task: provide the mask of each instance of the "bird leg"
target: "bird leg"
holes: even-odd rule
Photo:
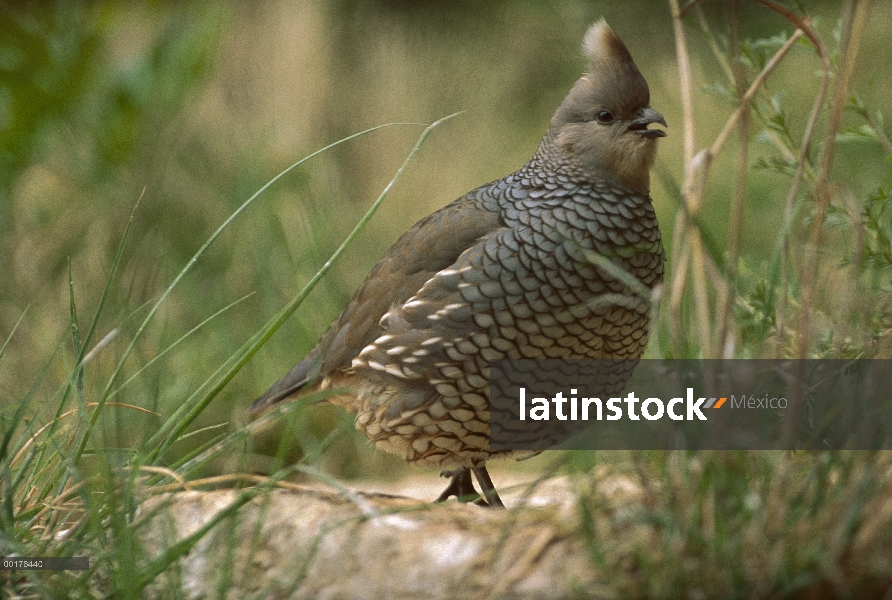
[[[470,469],[466,467],[463,467],[453,471],[445,471],[441,472],[441,477],[452,477],[447,487],[437,499],[436,502],[441,503],[454,496],[461,502],[468,502],[477,499],[476,503],[482,500],[474,487]]]
[[[505,508],[505,507],[498,494],[485,466],[481,466],[472,468],[474,474],[481,487],[487,506],[495,508]]]

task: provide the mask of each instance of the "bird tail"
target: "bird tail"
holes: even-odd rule
[[[308,386],[316,382],[319,376],[319,369],[321,361],[321,352],[315,350],[309,354],[272,386],[252,403],[248,409],[249,414],[256,415],[278,404],[295,395]]]

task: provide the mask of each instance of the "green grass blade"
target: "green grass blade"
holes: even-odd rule
[[[84,400],[83,366],[80,359],[84,345],[81,338],[77,314],[73,280],[71,268],[71,262],[69,257],[68,262],[69,306],[70,312],[70,325],[74,354],[78,359],[74,368],[75,388],[79,407],[83,410]]]
[[[253,295],[256,292],[251,292],[217,311],[202,321],[184,334],[149,361],[126,380],[117,388],[108,395],[109,400],[119,393],[154,363],[192,335],[197,332],[211,321],[229,310]]]
[[[11,340],[18,328],[22,322],[29,309],[29,306],[26,306],[17,320],[15,324],[8,335],[2,347],[0,347],[0,359],[3,356]]]

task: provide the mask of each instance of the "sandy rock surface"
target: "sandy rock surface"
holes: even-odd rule
[[[349,493],[299,486],[263,492],[217,525],[173,568],[162,574],[152,587],[152,594],[162,598],[172,587],[185,591],[190,598],[226,597],[309,598],[422,598],[426,600],[465,598],[560,598],[599,595],[592,566],[578,540],[571,535],[576,524],[572,490],[566,478],[554,478],[534,487],[514,481],[499,485],[508,510],[493,510],[452,500],[436,506],[430,503],[445,482],[427,478],[379,487],[383,494],[370,485]],[[240,490],[188,491],[152,497],[139,508],[147,545],[153,556],[197,531],[240,496]]]

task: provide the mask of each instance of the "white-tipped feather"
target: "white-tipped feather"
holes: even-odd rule
[[[590,62],[590,68],[601,69],[605,67],[614,68],[630,68],[637,71],[630,53],[625,45],[609,26],[603,17],[589,28],[583,39],[583,52]]]
[[[605,19],[602,18],[592,25],[585,34],[583,41],[583,51],[587,57],[592,58],[603,55],[607,46],[604,36],[611,36],[616,37],[607,23]]]

